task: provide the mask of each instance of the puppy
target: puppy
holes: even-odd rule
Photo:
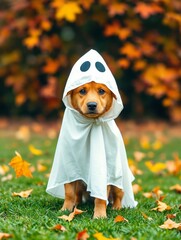
[[[92,81],[92,82],[83,85],[69,92],[72,106],[75,109],[81,114],[87,118],[95,119],[100,117],[104,115],[108,111],[109,111],[112,105],[113,99],[115,96],[107,86],[103,84],[97,83]],[[83,196],[87,196],[86,190],[86,186],[84,182],[80,180],[75,181],[64,185],[65,191],[65,198],[63,206],[61,210],[68,210],[72,211],[73,207],[81,203]],[[115,186],[111,185],[107,185],[107,194],[108,198],[112,203],[112,209],[121,209],[121,203],[123,196],[123,191]],[[93,218],[106,218],[106,208],[107,204],[106,201],[95,197],[94,204],[94,213]]]

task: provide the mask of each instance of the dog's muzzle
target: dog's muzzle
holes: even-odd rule
[[[97,107],[97,103],[95,102],[89,102],[87,103],[87,107],[89,111],[90,112],[96,113],[95,112],[95,111]]]

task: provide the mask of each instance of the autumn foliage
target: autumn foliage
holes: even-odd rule
[[[181,24],[181,7],[180,0],[126,1],[112,0],[75,0],[20,0],[16,1],[10,0],[1,0],[0,11],[0,90],[1,98],[0,107],[4,109],[4,114],[27,114],[44,115],[56,112],[60,105],[60,100],[64,85],[73,64],[81,55],[91,48],[98,50],[106,60],[117,80],[118,85],[122,92],[124,103],[129,105],[129,112],[142,116],[146,113],[157,114],[161,113],[175,121],[181,121],[181,108],[180,104],[181,98],[180,84],[181,74],[181,48],[179,44]]]

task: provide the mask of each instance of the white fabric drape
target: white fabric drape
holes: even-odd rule
[[[65,198],[64,188],[64,184],[77,180],[83,180],[87,185],[87,189],[92,197],[96,197],[107,201],[107,185],[113,185],[123,189],[124,193],[122,204],[123,207],[135,207],[137,203],[134,198],[131,182],[135,179],[134,178],[129,168],[124,144],[119,130],[113,119],[117,117],[123,108],[122,101],[114,78],[103,58],[94,50],[91,50],[78,60],[73,67],[64,90],[63,101],[66,107],[59,137],[54,158],[54,160],[46,192],[60,198]],[[68,93],[70,90],[92,81],[105,84],[115,95],[116,97],[113,102],[111,109],[104,115],[97,119],[88,119],[72,108]],[[89,61],[90,67],[87,71],[83,72],[79,69],[85,61]],[[96,61],[104,65],[106,71],[100,72],[95,66]]]

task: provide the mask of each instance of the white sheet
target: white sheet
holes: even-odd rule
[[[52,168],[46,192],[52,195],[61,198],[65,198],[64,188],[64,184],[77,180],[83,180],[87,185],[87,190],[90,191],[90,195],[107,201],[107,185],[114,185],[124,190],[124,195],[122,203],[122,207],[135,207],[137,203],[134,198],[131,182],[135,179],[134,178],[129,168],[124,144],[119,130],[114,121],[114,120],[120,113],[123,108],[122,101],[114,78],[107,65],[99,53],[94,50],[90,50],[77,61],[73,67],[66,84],[63,96],[63,101],[66,107],[55,154]],[[69,91],[91,81],[104,84],[115,94],[116,98],[113,102],[112,107],[106,114],[96,120],[86,118],[72,108],[70,100],[67,94]]]

